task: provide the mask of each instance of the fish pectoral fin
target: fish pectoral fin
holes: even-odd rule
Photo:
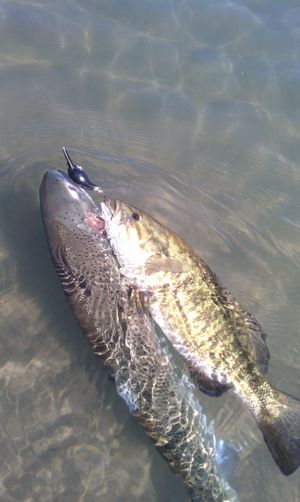
[[[91,288],[85,275],[78,265],[74,273],[75,266],[71,267],[68,260],[68,254],[64,245],[58,245],[52,249],[52,259],[57,273],[65,293],[70,297],[73,297],[74,297],[74,301],[79,301],[80,296],[84,297],[85,299],[91,296]],[[70,299],[71,303],[72,302],[71,298]]]
[[[218,381],[216,377],[209,376],[204,370],[205,369],[195,368],[191,363],[187,362],[188,368],[192,379],[194,384],[198,388],[204,393],[210,396],[215,397],[219,397],[225,392],[233,386],[229,383],[222,383]]]
[[[53,249],[52,258],[55,268],[60,280],[64,290],[67,295],[73,293],[77,286],[75,278],[70,268],[65,255],[65,251],[64,246],[57,246]]]

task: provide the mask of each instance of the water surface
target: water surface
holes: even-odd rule
[[[300,398],[300,196],[300,60],[300,0],[168,0],[69,0],[36,2],[8,0],[0,3],[0,289],[0,448],[1,452],[0,497],[3,501],[35,500],[40,501],[187,501],[187,494],[180,480],[174,476],[127,411],[101,363],[96,361],[72,316],[50,262],[39,215],[38,188],[45,169],[64,168],[60,147],[66,143],[75,161],[85,166],[93,179],[102,184],[108,192],[141,206],[188,240],[246,308],[256,315],[267,333],[271,357],[269,377],[273,384]],[[231,391],[217,400],[198,394],[208,416],[215,419],[217,435],[241,445],[241,458],[230,479],[242,502],[296,501],[300,499],[300,472],[285,479],[274,463],[251,416]]]

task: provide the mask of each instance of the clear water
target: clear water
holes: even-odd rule
[[[172,474],[151,443],[127,412],[100,362],[95,360],[70,311],[50,262],[39,215],[38,186],[46,168],[65,168],[60,146],[67,145],[75,161],[84,165],[91,176],[109,191],[149,211],[188,240],[235,295],[258,318],[267,333],[271,357],[269,378],[276,386],[300,398],[300,167],[300,0],[63,0],[25,1],[7,0],[0,3],[0,288],[0,448],[1,454],[0,499],[4,501],[186,501],[187,494],[180,480]],[[300,471],[285,479],[271,459],[255,423],[240,401],[230,392],[217,400],[200,395],[206,413],[215,420],[217,434],[242,446],[241,457],[230,479],[242,502],[300,501]]]

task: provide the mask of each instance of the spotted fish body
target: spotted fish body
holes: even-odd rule
[[[48,171],[44,176],[40,190],[42,216],[52,258],[64,290],[68,297],[75,315],[95,354],[104,360],[107,366],[112,370],[118,392],[126,402],[131,411],[147,432],[174,472],[180,475],[188,488],[193,500],[209,502],[234,502],[238,499],[221,475],[217,461],[215,438],[198,401],[186,379],[175,366],[172,356],[167,347],[161,344],[149,315],[144,311],[141,296],[122,276],[104,229],[104,222],[99,209],[83,188],[76,185],[65,175],[58,171]]]
[[[255,318],[244,310],[226,289],[221,286],[218,280],[208,267],[181,238],[144,212],[121,201],[105,201],[102,206],[108,237],[120,265],[122,274],[136,287],[144,293],[153,318],[186,361],[195,382],[207,394],[218,396],[231,386],[247,405],[257,421],[266,442],[276,462],[284,474],[289,474],[298,468],[300,461],[300,405],[299,401],[279,391],[267,381],[265,374],[268,364],[269,352],[265,342],[265,335]]]

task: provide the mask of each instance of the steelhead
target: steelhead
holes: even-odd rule
[[[191,499],[206,502],[234,502],[238,500],[236,494],[229,486],[220,473],[217,457],[215,436],[185,375],[179,371],[168,348],[160,343],[150,316],[144,310],[141,295],[123,278],[107,237],[101,211],[84,189],[71,181],[69,177],[60,171],[47,171],[44,176],[40,189],[40,200],[42,217],[52,259],[64,290],[68,297],[75,315],[96,356],[101,357],[112,371],[118,393],[126,402],[131,412],[142,425],[174,472],[180,475],[191,494]]]
[[[265,374],[268,366],[269,352],[265,342],[266,336],[253,316],[244,310],[228,291],[221,285],[213,272],[185,241],[149,215],[137,208],[118,200],[102,202],[102,211],[108,237],[120,265],[121,274],[128,279],[132,285],[144,293],[152,317],[177,350],[185,359],[195,383],[207,394],[219,396],[231,386],[248,406],[255,418],[274,459],[283,473],[287,475],[295,471],[300,464],[300,401],[279,391],[267,381]]]

